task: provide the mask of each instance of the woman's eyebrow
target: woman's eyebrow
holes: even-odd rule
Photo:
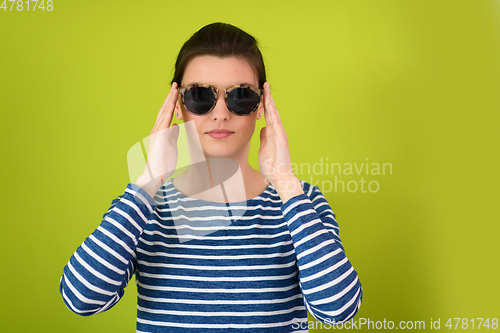
[[[203,83],[197,82],[190,82],[188,83],[187,83],[181,86],[187,87],[189,86],[198,84],[199,85]]]
[[[240,85],[246,85],[253,86],[255,85],[251,83],[247,83],[243,82],[245,83],[240,83]]]

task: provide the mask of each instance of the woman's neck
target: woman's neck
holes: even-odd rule
[[[247,200],[253,198],[264,191],[264,189],[268,186],[260,172],[251,167],[247,160],[240,162],[230,158],[223,158],[207,157],[206,161],[190,165],[184,173],[175,178],[174,186],[185,195],[208,201],[225,202],[237,202]]]

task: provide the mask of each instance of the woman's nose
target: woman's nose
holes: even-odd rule
[[[227,107],[225,100],[225,93],[224,91],[219,89],[218,91],[216,104],[213,111],[212,110],[211,115],[214,120],[217,119],[229,119],[231,115],[231,113]]]

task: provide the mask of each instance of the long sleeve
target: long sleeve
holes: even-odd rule
[[[363,291],[357,274],[347,257],[339,236],[339,228],[333,211],[318,187],[302,181],[304,193],[289,199],[281,208],[284,216],[287,221],[296,253],[299,276],[299,282],[306,308],[313,317],[328,324],[341,323],[349,320],[356,314],[361,304]]]
[[[130,183],[123,194],[112,201],[112,205],[104,215],[99,227],[85,240],[72,256],[64,269],[64,273],[60,281],[60,291],[66,305],[71,311],[83,316],[87,316],[108,310],[118,302],[124,294],[124,290],[136,269],[136,256],[135,251],[141,234],[156,206],[150,195],[137,185]]]

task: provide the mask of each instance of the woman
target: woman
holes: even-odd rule
[[[292,172],[287,137],[266,81],[264,64],[255,39],[243,31],[229,24],[215,23],[203,27],[185,43],[179,54],[171,89],[159,113],[150,137],[147,166],[135,183],[128,184],[124,193],[112,202],[100,225],[76,251],[65,268],[59,289],[68,308],[82,316],[106,311],[119,301],[130,278],[135,272],[138,289],[137,332],[195,331],[274,332],[308,331],[307,311],[318,320],[328,324],[344,322],[355,315],[361,305],[362,289],[356,273],[346,256],[339,237],[339,229],[333,212],[318,187],[299,180]],[[204,159],[189,166],[185,172],[174,179],[168,179],[176,169],[179,126],[170,126],[174,115],[186,125],[191,157],[201,152]],[[257,122],[264,115],[266,125],[260,133],[259,172],[248,164],[249,144]]]

